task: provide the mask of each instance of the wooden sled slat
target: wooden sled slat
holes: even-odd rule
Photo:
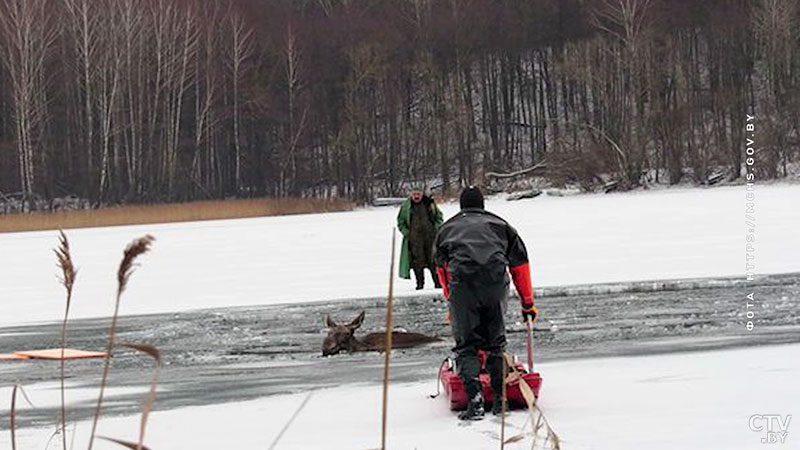
[[[89,358],[103,358],[107,356],[106,352],[87,351],[68,348],[64,350],[62,359],[62,348],[55,348],[52,349],[24,351],[14,352],[14,355],[35,359],[58,360],[69,360]]]

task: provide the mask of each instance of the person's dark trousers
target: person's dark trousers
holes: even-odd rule
[[[442,287],[438,278],[438,272],[436,266],[432,264],[428,267],[431,273],[432,278],[434,283],[434,287],[438,289],[442,289],[440,288]]]
[[[417,289],[422,289],[424,286],[424,268],[415,268],[413,269],[415,276]],[[430,270],[432,278],[435,288],[441,288],[441,285],[438,279],[438,274],[435,266],[432,265],[427,268]]]
[[[494,402],[498,402],[502,397],[503,366],[502,351],[499,352],[489,353],[486,364],[490,376]]]
[[[507,279],[492,283],[482,283],[477,280],[467,281],[460,281],[455,278],[450,285],[450,306],[452,318],[452,327],[456,345],[453,350],[456,354],[456,364],[468,395],[472,399],[481,389],[479,378],[480,364],[477,354],[479,349],[489,352],[487,364],[495,395],[500,395],[502,387],[502,354],[506,346],[504,315],[507,303],[508,283]]]
[[[422,268],[418,268],[414,267],[413,270],[415,276],[416,282],[416,288],[421,290],[424,286],[424,269]]]

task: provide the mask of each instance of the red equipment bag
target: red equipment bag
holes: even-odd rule
[[[451,410],[465,410],[469,401],[462,381],[456,371],[455,362],[450,358],[446,358],[440,367],[438,375],[440,386],[449,401]],[[527,407],[526,403],[519,386],[519,382],[525,382],[530,388],[538,399],[542,381],[540,374],[535,372],[528,372],[525,366],[514,357],[514,369],[522,374],[520,378],[506,385],[506,395],[509,408],[520,407]],[[482,368],[479,377],[483,390],[484,401],[488,404],[493,403],[494,394],[491,388],[489,375],[485,368],[486,358],[486,352],[479,351],[479,356]]]

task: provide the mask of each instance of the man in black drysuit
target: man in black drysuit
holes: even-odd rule
[[[499,399],[502,391],[502,356],[506,346],[504,315],[506,309],[509,279],[506,273],[510,272],[521,301],[524,320],[536,317],[527,251],[516,230],[500,217],[484,210],[484,200],[479,188],[471,186],[463,191],[460,198],[461,211],[442,226],[435,240],[435,261],[445,297],[449,300],[452,328],[455,341],[456,365],[470,400],[467,409],[458,416],[462,420],[481,420],[484,414],[484,404],[479,376],[481,368],[477,352],[482,349],[488,353],[487,366],[495,399]],[[492,408],[495,415],[502,411],[502,401],[495,401]]]

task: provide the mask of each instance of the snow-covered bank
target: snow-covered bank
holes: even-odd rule
[[[731,450],[760,448],[760,440],[766,433],[750,431],[748,421],[753,414],[792,414],[800,403],[800,387],[795,379],[800,367],[800,344],[730,350],[640,357],[579,360],[541,364],[538,368],[545,378],[540,402],[549,420],[562,439],[564,449],[662,450]],[[245,402],[155,412],[150,419],[146,442],[152,448],[234,448],[238,449],[267,448],[308,394],[264,397]],[[278,449],[356,449],[377,448],[380,438],[380,385],[346,386],[316,391],[281,440]],[[388,447],[398,449],[483,449],[499,447],[499,423],[492,419],[460,426],[442,399],[427,399],[433,388],[433,383],[391,385]],[[133,440],[138,436],[138,416],[102,419],[99,429],[101,435]],[[18,436],[20,449],[43,448],[52,429],[21,429]],[[514,412],[510,418],[511,434],[516,434],[526,418],[525,412]],[[75,448],[83,448],[90,423],[79,423]],[[797,448],[797,431],[790,425],[786,443],[778,448]],[[1,433],[0,448],[8,447],[9,433]],[[507,448],[530,448],[529,440]],[[119,447],[103,442],[98,449]],[[30,392],[35,402],[37,391]]]
[[[116,268],[124,246],[133,238],[148,232],[157,237],[153,252],[142,259],[142,266],[134,275],[121,308],[122,314],[167,312],[210,307],[267,304],[381,296],[386,294],[390,236],[397,212],[393,207],[343,213],[76,230],[69,231],[74,259],[79,270],[71,317],[105,317],[112,312]],[[508,219],[526,240],[532,257],[534,285],[545,286],[627,281],[739,275],[744,272],[744,186],[707,189],[674,189],[650,192],[566,197],[543,197],[515,202],[489,201],[486,207]],[[55,258],[50,250],[56,245],[56,232],[0,234],[0,306],[0,326],[58,319],[63,307],[62,290],[56,280]],[[800,186],[794,185],[759,186],[756,194],[757,258],[757,273],[800,272],[800,207]],[[396,284],[400,294],[413,292],[410,281]],[[442,205],[446,218],[457,212],[457,204]]]

